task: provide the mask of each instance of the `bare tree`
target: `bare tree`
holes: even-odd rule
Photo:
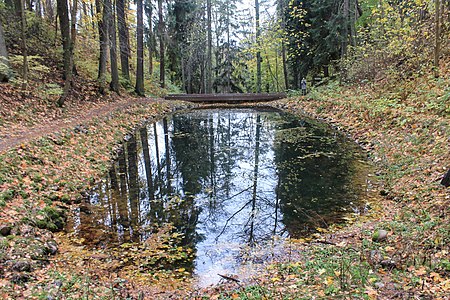
[[[73,0],[73,4],[71,14],[71,44],[72,52],[74,51],[76,44],[77,31],[76,27],[78,8],[78,0]],[[75,63],[73,60],[72,65],[72,71],[76,76],[77,72]]]
[[[148,31],[147,42],[149,61],[149,67],[148,71],[150,76],[154,75],[153,74],[153,64],[154,42],[153,27],[153,23],[152,19],[153,15],[153,6],[151,2],[151,0],[146,0],[145,3],[145,8],[144,8],[148,23]]]
[[[111,0],[104,0],[105,6],[105,12],[107,9],[108,21],[108,29],[110,45],[109,44],[110,52],[111,76],[110,89],[118,93],[119,91],[119,78],[118,74],[117,53],[116,28],[115,15],[112,6]]]
[[[128,59],[130,54],[129,37],[125,11],[125,0],[117,0],[116,7],[119,38],[120,55],[121,67],[122,76],[128,80],[130,80],[129,61]]]
[[[212,27],[212,7],[211,0],[207,0],[207,49],[206,70],[206,93],[212,93]]]
[[[256,17],[255,15],[256,21],[256,37],[257,51],[256,55],[257,75],[256,89],[257,93],[261,93],[261,62],[260,41],[260,9],[259,0],[255,0],[255,9]]]
[[[163,0],[158,0],[158,16],[159,22],[158,27],[159,31],[160,61],[160,85],[163,89],[165,86],[165,56],[164,35],[164,30],[163,9]]]
[[[138,95],[143,96],[145,95],[144,86],[144,71],[143,62],[144,58],[143,39],[143,0],[137,0],[137,28],[136,32],[137,40],[137,61],[136,78],[136,82],[135,91]]]
[[[21,44],[23,59],[22,80],[23,78],[22,86],[22,90],[26,90],[27,86],[28,76],[28,59],[27,55],[26,34],[26,24],[25,11],[24,0],[20,0],[20,13],[21,19],[20,17],[21,31]]]
[[[96,9],[98,14],[102,14],[102,18],[98,18],[99,42],[99,57],[98,74],[97,79],[99,83],[99,92],[104,95],[106,86],[106,76],[107,54],[108,34],[108,30],[107,23],[108,17],[104,10],[104,6],[100,0],[95,0]]]
[[[60,22],[61,33],[63,49],[64,75],[65,82],[64,84],[63,95],[59,98],[57,104],[62,107],[70,91],[72,83],[72,65],[73,61],[72,42],[70,34],[70,26],[68,5],[67,0],[57,0],[57,10]]]
[[[441,29],[440,22],[441,18],[440,17],[440,0],[435,0],[435,39],[434,60],[434,75],[437,79],[439,76],[439,61],[441,42],[440,33]]]

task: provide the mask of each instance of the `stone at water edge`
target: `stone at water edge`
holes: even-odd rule
[[[385,230],[380,229],[380,230],[375,231],[372,236],[372,241],[376,242],[380,242],[381,241],[386,240],[388,232]]]

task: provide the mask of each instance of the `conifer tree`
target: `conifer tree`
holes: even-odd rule
[[[143,31],[144,31],[143,24],[143,0],[137,0],[137,28],[136,32],[137,42],[137,57],[136,80],[135,91],[139,96],[144,96],[145,93],[144,88],[144,69],[143,65],[144,59]]]

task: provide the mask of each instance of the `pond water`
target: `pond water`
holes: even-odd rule
[[[362,210],[365,203],[359,200],[366,194],[369,168],[365,155],[357,145],[325,124],[306,118],[300,118],[281,111],[261,109],[208,109],[177,113],[141,128],[124,143],[122,150],[108,176],[91,194],[86,208],[76,211],[74,230],[92,246],[106,247],[132,241],[145,241],[163,224],[170,223],[181,238],[179,243],[192,249],[194,253],[182,265],[194,275],[202,286],[218,282],[220,278],[217,274],[239,274],[247,263],[254,264],[265,260],[264,256],[248,255],[254,249],[274,249],[287,237],[299,238],[331,224],[342,222],[347,215]],[[102,235],[91,234],[95,228],[102,228]]]

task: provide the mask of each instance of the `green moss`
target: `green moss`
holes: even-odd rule
[[[35,222],[37,227],[43,229],[47,229],[54,232],[59,231],[63,229],[65,225],[66,217],[63,211],[55,208],[51,206],[47,206],[38,212]]]

